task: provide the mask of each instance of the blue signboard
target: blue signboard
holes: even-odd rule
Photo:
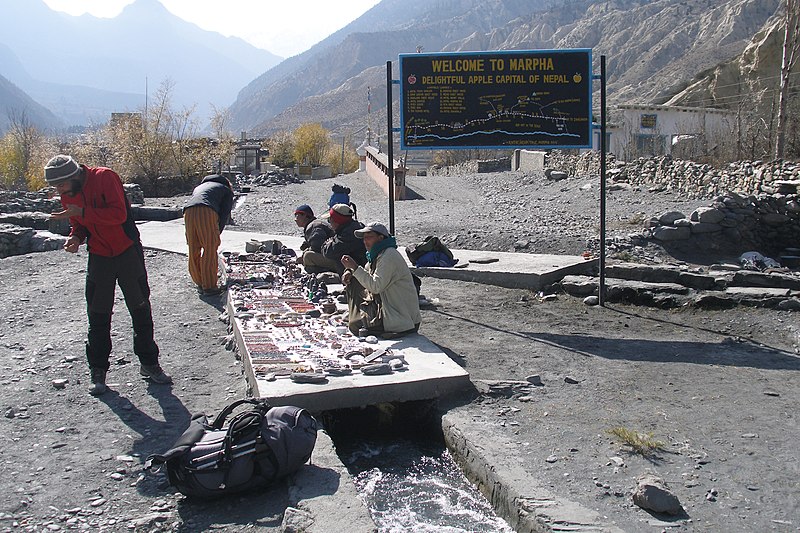
[[[404,54],[399,55],[401,95],[400,99],[401,149],[500,148],[591,148],[592,100],[591,49],[570,49],[564,50],[509,51],[458,53]]]

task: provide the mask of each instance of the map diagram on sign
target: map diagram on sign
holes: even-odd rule
[[[510,103],[504,102],[509,98],[504,94],[480,96],[479,101],[479,108],[484,112],[483,116],[476,116],[463,121],[441,122],[430,123],[416,116],[405,128],[407,137],[412,142],[422,142],[426,139],[434,139],[440,142],[445,142],[473,137],[493,137],[499,145],[528,143],[528,137],[542,137],[536,142],[549,144],[548,138],[553,140],[552,144],[563,144],[565,139],[581,140],[581,129],[585,129],[585,120],[573,120],[574,110],[569,108],[579,102],[575,99],[556,99],[548,101],[549,96],[534,93],[529,96],[522,96]],[[440,91],[445,93],[445,98],[439,98],[446,107],[452,107],[453,98],[449,91]]]
[[[585,147],[591,144],[591,86],[588,72],[589,60],[579,54],[577,63],[571,54],[551,52],[543,58],[531,53],[478,53],[464,57],[456,55],[401,56],[402,93],[401,102],[402,137],[401,148],[491,147]]]

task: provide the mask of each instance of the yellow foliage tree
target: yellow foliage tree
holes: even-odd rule
[[[332,143],[329,136],[329,132],[319,123],[307,123],[298,127],[293,133],[294,141],[294,146],[293,153],[295,161],[301,164],[306,164],[314,166],[318,166],[322,164],[326,154],[329,150]]]
[[[36,190],[45,185],[43,177],[43,168],[47,158],[44,149],[46,138],[28,119],[26,113],[11,113],[9,131],[0,140],[0,176],[4,188],[15,190]]]
[[[359,166],[359,160],[358,155],[350,143],[345,141],[341,145],[332,143],[329,146],[324,159],[324,164],[330,166],[333,174],[345,174],[355,172]]]

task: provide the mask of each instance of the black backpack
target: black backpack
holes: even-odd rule
[[[438,252],[443,254],[447,259],[455,264],[456,261],[452,253],[446,245],[436,236],[427,236],[423,241],[417,244],[413,244],[406,247],[406,254],[411,262],[416,266],[419,259],[428,252]]]
[[[211,424],[205,415],[194,415],[188,428],[168,451],[161,455],[150,455],[145,462],[145,470],[165,463],[170,483],[185,495],[202,498],[212,498],[267,487],[275,481],[298,470],[310,459],[316,441],[318,422],[305,409],[290,406],[272,407],[264,399],[241,399],[225,407]],[[251,408],[228,418],[238,406],[249,404]]]

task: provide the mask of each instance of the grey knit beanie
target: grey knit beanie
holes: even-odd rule
[[[55,184],[76,176],[80,170],[80,166],[71,156],[62,154],[54,157],[49,160],[44,169],[46,182],[51,185]]]

